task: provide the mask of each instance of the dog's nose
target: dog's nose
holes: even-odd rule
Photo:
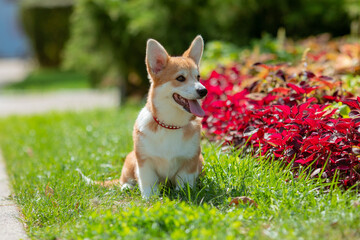
[[[206,96],[207,94],[207,89],[205,88],[199,88],[201,89],[197,89],[197,92],[201,98]]]

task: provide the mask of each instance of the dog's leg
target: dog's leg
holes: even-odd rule
[[[137,178],[135,172],[136,166],[137,168],[136,156],[134,151],[132,151],[132,152],[128,154],[125,160],[122,170],[121,176],[120,178],[121,190],[130,189],[134,186],[136,185],[136,180]]]
[[[191,188],[195,185],[196,179],[198,176],[198,172],[188,173],[187,171],[183,170],[176,175],[176,176],[175,180],[177,185],[176,188],[178,191],[180,188],[184,188],[187,183],[188,183]]]
[[[193,187],[195,183],[197,178],[202,171],[203,165],[203,157],[201,153],[200,153],[198,157],[195,157],[192,159],[180,169],[175,178],[176,184],[177,184],[176,189],[178,190],[181,188],[179,187],[184,188],[185,184],[188,183],[191,188]]]
[[[158,177],[155,171],[150,165],[150,164],[146,162],[140,167],[139,165],[138,172],[139,187],[141,191],[141,193],[143,198],[147,199],[153,195],[154,195],[159,193],[158,184]]]

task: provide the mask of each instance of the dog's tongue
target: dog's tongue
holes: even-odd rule
[[[205,113],[204,111],[199,104],[197,100],[188,100],[190,108],[191,113],[192,113],[197,116],[200,117],[204,117]]]

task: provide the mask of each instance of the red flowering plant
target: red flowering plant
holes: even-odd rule
[[[360,179],[360,97],[356,98],[350,93],[342,89],[341,82],[329,77],[314,74],[306,69],[306,62],[304,58],[301,67],[305,69],[294,75],[294,68],[286,65],[272,65],[260,63],[256,63],[250,68],[245,69],[243,64],[236,64],[232,66],[220,68],[212,72],[208,78],[202,82],[208,90],[208,95],[202,104],[206,114],[203,120],[203,126],[208,137],[213,140],[225,140],[225,144],[231,144],[237,147],[246,146],[257,154],[264,156],[272,155],[277,159],[292,164],[295,169],[300,166],[311,166],[312,176],[316,176],[322,173],[321,177],[328,179],[337,176],[341,184],[346,187],[354,186]],[[340,114],[338,106],[347,106],[348,111],[344,114]]]

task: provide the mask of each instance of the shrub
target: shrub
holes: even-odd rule
[[[27,34],[34,54],[41,67],[59,67],[63,57],[63,51],[65,44],[69,37],[69,20],[72,10],[72,1],[54,1],[50,0],[46,1],[36,0],[24,0],[21,5],[21,15],[22,21],[25,31]]]
[[[292,165],[296,169],[301,166],[310,167],[312,177],[319,175],[325,178],[339,177],[339,181],[346,187],[351,186],[360,181],[360,98],[344,90],[340,78],[340,74],[352,72],[355,74],[358,67],[355,62],[345,68],[341,65],[333,66],[337,61],[345,56],[350,56],[355,61],[358,57],[355,52],[360,47],[358,43],[350,44],[344,44],[334,45],[334,42],[323,43],[322,47],[311,53],[304,54],[303,62],[298,66],[264,64],[260,63],[250,64],[251,58],[233,66],[222,68],[212,72],[209,78],[203,82],[209,93],[202,105],[207,114],[203,121],[203,126],[211,139],[224,141],[237,147],[247,146],[247,149],[261,155],[272,155],[277,159]],[[333,69],[333,78],[320,75],[328,70]],[[312,40],[312,45],[317,46],[316,41]],[[308,69],[314,69],[314,73]],[[323,51],[327,49],[329,53]]]
[[[331,0],[331,8],[324,0],[317,0],[307,4],[309,0],[298,0],[290,2],[282,0],[270,1],[257,0],[235,1],[205,0],[185,1],[167,0],[136,0],[132,1],[92,0],[78,0],[76,4],[75,12],[72,19],[71,39],[66,52],[66,67],[78,69],[91,74],[95,85],[105,76],[109,76],[117,80],[122,79],[121,83],[127,86],[128,90],[144,92],[148,83],[144,66],[145,46],[147,38],[155,38],[165,45],[171,55],[179,55],[187,48],[191,40],[198,34],[202,34],[206,40],[224,40],[240,45],[247,44],[251,38],[258,37],[265,31],[274,35],[279,27],[285,27],[291,35],[298,36],[331,30],[335,34],[344,34],[349,32],[349,20],[342,6],[344,1]],[[316,22],[316,31],[313,31],[313,22]],[[327,14],[323,14],[325,8]],[[313,5],[314,9],[308,7]]]

